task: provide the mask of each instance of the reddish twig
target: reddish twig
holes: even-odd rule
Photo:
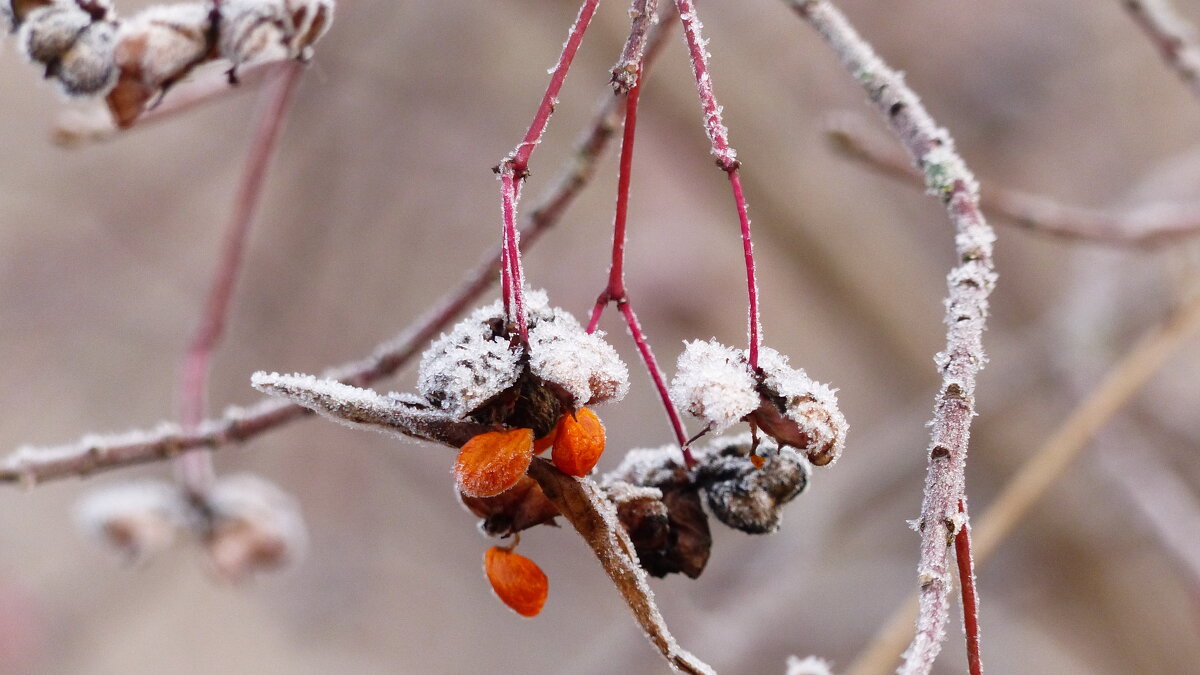
[[[304,68],[299,62],[289,61],[276,71],[262,92],[262,106],[242,177],[234,201],[234,207],[225,236],[222,252],[205,305],[204,312],[186,354],[182,371],[180,421],[184,432],[194,431],[204,419],[207,383],[212,353],[223,334],[235,285],[244,255],[245,243],[261,197],[271,159],[286,116],[286,111]],[[184,487],[193,497],[202,498],[212,486],[214,474],[210,450],[198,450],[182,454],[177,461],[178,476]]]
[[[872,103],[881,111],[917,166],[923,170],[928,190],[943,201],[954,226],[958,264],[948,275],[949,294],[946,303],[947,347],[937,358],[943,381],[935,402],[924,495],[918,526],[922,539],[919,565],[920,607],[916,634],[906,654],[902,674],[929,673],[942,645],[949,608],[950,572],[950,549],[967,516],[958,509],[965,497],[965,471],[971,421],[975,413],[975,378],[985,359],[982,342],[988,310],[988,299],[995,283],[992,254],[994,233],[979,209],[978,184],[958,154],[948,133],[937,125],[899,73],[888,67],[832,4],[824,0],[787,0],[789,5],[815,29],[837,55],[842,64],[864,88]]]
[[[613,70],[616,89],[621,92],[624,83],[629,83],[619,164],[612,253],[607,285],[596,300],[587,329],[588,334],[596,330],[603,312],[609,303],[615,303],[624,318],[665,410],[688,467],[693,466],[695,460],[690,451],[681,417],[671,398],[661,369],[658,365],[629,298],[625,282],[624,267],[627,236],[627,220],[638,107],[641,87],[645,79],[643,71],[641,45],[646,27],[653,19],[656,0],[634,0],[631,12],[633,23],[630,37],[620,60]]]
[[[496,168],[501,184],[502,216],[503,223],[502,238],[504,248],[501,274],[504,306],[507,317],[516,323],[522,343],[528,343],[527,328],[525,317],[523,277],[519,247],[519,235],[515,223],[520,194],[520,185],[528,175],[528,164],[534,150],[541,140],[557,102],[557,98],[578,48],[600,0],[583,0],[576,18],[570,29],[567,40],[551,75],[551,79],[523,140]]]
[[[73,444],[47,448],[21,447],[0,463],[0,482],[30,486],[52,480],[84,476],[170,458],[184,451],[202,447],[212,449],[243,442],[305,416],[309,411],[298,405],[265,398],[250,409],[229,411],[222,418],[206,420],[192,433],[183,433],[177,425],[165,424],[153,429],[103,437],[90,435]],[[328,370],[326,375],[355,386],[365,386],[394,373],[422,352],[423,348],[494,283],[502,255],[498,250],[486,256],[455,290],[446,295],[401,335],[378,346],[370,357]],[[606,92],[589,127],[581,136],[558,179],[540,205],[532,211],[523,235],[528,247],[561,220],[562,215],[593,177],[596,164],[621,120],[621,98]],[[658,56],[665,41],[668,18],[665,13],[658,27],[652,31],[645,58],[647,64]]]
[[[981,208],[1013,225],[1033,232],[1071,240],[1080,240],[1108,245],[1133,246],[1154,249],[1200,235],[1200,205],[1191,206],[1170,204],[1148,205],[1127,213],[1116,213],[1062,204],[1046,197],[990,185],[989,190],[980,197]],[[828,133],[836,149],[849,157],[860,161],[883,174],[916,185],[922,185],[924,178],[900,152],[862,128],[862,124],[849,117],[841,116],[833,124]]]
[[[1181,17],[1167,0],[1122,0],[1122,4],[1134,20],[1152,41],[1166,64],[1173,69],[1188,86],[1196,96],[1200,97],[1200,43],[1196,42],[1196,28]]]
[[[759,351],[761,344],[761,323],[759,306],[759,295],[750,229],[748,210],[739,175],[740,162],[736,159],[736,150],[729,145],[728,132],[722,120],[722,109],[716,100],[708,67],[707,41],[701,36],[702,27],[692,0],[675,0],[683,26],[704,118],[704,125],[712,146],[711,150],[719,167],[727,173],[739,218],[747,280],[748,306],[748,332],[749,338],[748,361],[751,368],[757,368]]]
[[[955,545],[958,571],[960,582],[967,656],[970,675],[982,675],[982,663],[980,649],[980,636],[978,618],[978,604],[969,519],[965,498],[960,500],[958,507],[959,513],[963,515],[964,523],[955,537]]]

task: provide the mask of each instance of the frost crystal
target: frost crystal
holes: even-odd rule
[[[534,375],[563,387],[573,398],[577,406],[623,398],[628,390],[628,370],[611,345],[603,340],[603,333],[587,334],[575,318],[561,309],[554,308],[552,321],[540,321],[529,330],[530,350],[530,369]]]
[[[746,364],[744,353],[711,340],[707,342],[697,341],[687,343],[677,362],[677,371],[672,381],[670,395],[677,406],[703,421],[711,431],[720,432],[739,422],[758,407],[760,402],[753,376]]]
[[[796,440],[788,436],[775,435],[776,439],[807,451],[814,464],[823,465],[836,461],[843,449],[848,425],[840,410],[834,390],[809,378],[803,369],[793,369],[789,366],[787,357],[770,348],[762,348],[760,355],[760,366],[766,376],[762,384],[780,399],[784,416],[795,424],[799,433],[807,439],[807,443],[803,445],[789,441]]]
[[[832,675],[832,668],[829,662],[815,656],[809,656],[802,659],[795,656],[789,656],[787,663],[787,668],[786,675]]]

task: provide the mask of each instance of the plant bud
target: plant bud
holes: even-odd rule
[[[114,59],[120,73],[118,81],[106,100],[119,127],[127,127],[139,116],[150,101],[185,76],[198,64],[213,57],[210,42],[211,10],[203,4],[178,4],[151,7],[122,23],[117,33]]]
[[[117,72],[113,57],[116,38],[116,26],[109,22],[95,22],[82,32],[74,44],[61,58],[57,75],[63,92],[69,96],[89,96],[103,93],[115,84]]]
[[[57,62],[74,45],[76,40],[92,21],[90,16],[72,2],[60,2],[54,5],[38,8],[29,13],[20,30],[19,43],[22,51],[30,60],[47,66],[47,77],[54,76]]]
[[[225,579],[236,582],[259,572],[277,570],[298,560],[303,554],[307,545],[307,533],[297,502],[275,485],[252,475],[244,474],[223,478],[213,488],[207,504],[212,514],[211,528],[205,542],[215,570]]]
[[[331,0],[227,0],[220,5],[222,31],[219,43],[220,54],[236,66],[252,62],[280,60],[291,58],[310,59],[313,44],[323,35],[332,21],[333,7]]]
[[[188,506],[179,489],[175,485],[159,482],[140,482],[122,484],[91,491],[76,506],[76,519],[83,529],[128,560],[141,561],[169,547],[174,540],[175,532],[188,522]]]

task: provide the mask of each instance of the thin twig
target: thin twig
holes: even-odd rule
[[[108,436],[89,435],[72,444],[47,448],[21,447],[0,462],[0,482],[30,486],[48,481],[97,473],[170,458],[186,450],[201,447],[216,449],[232,443],[242,443],[262,433],[273,430],[308,414],[306,408],[278,400],[265,398],[251,408],[229,410],[221,418],[204,421],[195,433],[183,433],[176,424],[163,424],[153,429]],[[328,370],[325,375],[354,386],[366,386],[399,370],[494,283],[502,255],[497,249],[486,256],[455,290],[447,294],[401,335],[378,346],[370,357]],[[542,202],[530,214],[524,236],[527,246],[532,245],[544,232],[553,227],[594,175],[596,164],[620,122],[623,99],[606,91],[591,123],[579,139],[560,176]],[[665,12],[660,25],[653,30],[646,53],[647,64],[661,52],[669,23]]]
[[[692,0],[675,0],[683,27],[704,118],[704,125],[712,146],[711,151],[718,165],[728,176],[739,220],[747,282],[748,308],[748,362],[751,369],[758,368],[758,355],[762,342],[759,303],[759,289],[757,281],[747,204],[741,184],[736,150],[728,142],[728,130],[722,121],[722,108],[716,99],[708,66],[707,42],[701,34],[702,26]]]
[[[544,459],[534,458],[528,474],[537,481],[546,496],[587,542],[634,614],[636,619],[651,642],[663,655],[674,670],[691,674],[713,674],[713,669],[686,650],[682,649],[671,634],[656,606],[646,575],[639,562],[634,547],[625,530],[619,523],[615,509],[595,483],[586,478],[576,478],[565,475]]]
[[[955,536],[955,545],[963,608],[964,628],[969,671],[970,675],[982,675],[982,665],[980,640],[978,599],[972,554],[971,529],[965,499],[959,502],[959,512],[963,515],[964,524]]]
[[[1105,424],[1151,379],[1177,350],[1200,331],[1200,296],[1196,296],[1144,336],[1108,373],[1102,381],[1008,482],[975,527],[974,553],[977,562],[984,562],[1035,504],[1063,474]],[[889,671],[897,653],[902,648],[916,614],[916,598],[910,598],[897,609],[847,671],[851,675],[876,675]]]
[[[1200,45],[1197,41],[1195,27],[1180,16],[1167,0],[1120,0],[1122,4],[1134,20],[1152,41],[1159,51],[1164,62],[1176,72],[1196,96],[1200,97]]]
[[[980,197],[980,207],[1010,224],[1032,232],[1070,240],[1078,240],[1117,246],[1136,246],[1148,249],[1163,247],[1200,234],[1200,205],[1152,204],[1123,214],[1063,204],[1043,196],[989,185],[989,190]],[[923,185],[924,178],[898,150],[864,129],[862,124],[847,116],[840,116],[831,125],[829,135],[836,149],[849,157],[860,161],[884,175],[899,179],[912,185]]]
[[[916,570],[920,584],[920,608],[916,634],[906,653],[902,674],[928,673],[942,648],[949,609],[951,545],[968,518],[958,510],[959,503],[966,499],[965,475],[968,443],[975,410],[975,377],[984,363],[983,332],[987,324],[988,298],[997,279],[992,266],[992,244],[996,237],[979,209],[979,189],[974,177],[954,150],[954,142],[947,131],[939,127],[901,76],[885,64],[832,4],[823,0],[787,0],[789,4],[817,30],[887,120],[916,165],[924,171],[926,188],[945,204],[955,231],[955,248],[960,262],[948,275],[949,295],[946,301],[946,350],[937,356],[943,383],[935,401],[924,498],[917,527],[921,534],[921,558]],[[970,550],[962,551],[970,567]]]
[[[496,168],[501,184],[501,192],[504,252],[501,272],[504,309],[509,320],[515,322],[523,345],[528,343],[528,329],[526,322],[524,303],[524,286],[519,245],[519,234],[515,225],[521,185],[528,174],[528,164],[533,152],[541,140],[557,102],[558,96],[575,55],[600,0],[583,0],[559,58],[551,74],[551,78],[533,119],[522,141]]]
[[[641,88],[645,80],[642,62],[646,28],[653,20],[657,0],[634,0],[630,13],[633,18],[630,37],[618,64],[613,70],[615,83],[628,81],[632,83],[627,90],[625,119],[620,153],[612,251],[608,282],[596,300],[587,329],[588,334],[596,331],[603,312],[609,303],[615,303],[622,314],[663,405],[687,466],[693,467],[695,460],[689,448],[681,417],[671,397],[664,377],[634,310],[625,285],[624,265],[627,236],[627,220],[638,107]],[[618,74],[625,75],[626,79],[618,80]]]
[[[627,93],[639,81],[643,69],[642,64],[650,30],[657,20],[658,0],[633,0],[629,11],[631,19],[631,31],[618,62],[611,70],[613,90],[618,94]]]
[[[288,63],[264,62],[238,68],[238,86],[230,85],[226,70],[211,70],[194,80],[175,86],[161,104],[145,112],[125,128],[118,127],[106,107],[99,106],[86,112],[69,110],[60,115],[51,131],[53,141],[62,147],[75,148],[94,142],[108,141],[134,128],[140,128],[152,123],[168,120],[203,104],[222,99],[230,95],[252,90],[274,70],[289,68]]]
[[[281,132],[288,107],[305,66],[297,61],[289,61],[273,74],[262,93],[261,109],[228,225],[221,254],[205,304],[204,311],[187,351],[182,369],[180,391],[180,412],[181,428],[185,433],[194,431],[205,418],[207,384],[212,354],[223,334],[235,286],[244,256],[245,245],[262,193],[273,152]],[[182,454],[177,460],[177,474],[186,491],[194,498],[204,498],[215,479],[211,451],[197,450]]]

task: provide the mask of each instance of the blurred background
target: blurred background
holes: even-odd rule
[[[550,576],[550,598],[540,618],[521,620],[495,599],[480,570],[487,542],[454,497],[450,452],[307,419],[215,455],[220,473],[255,471],[299,497],[309,526],[310,555],[293,570],[236,587],[216,581],[191,541],[136,567],[121,564],[77,531],[72,514],[76,500],[98,486],[171,474],[166,463],[0,494],[0,671],[19,673],[666,673],[583,542],[569,529],[537,528],[520,545]],[[816,475],[773,536],[750,536],[715,525],[713,555],[700,580],[672,577],[652,584],[678,641],[723,673],[782,673],[787,655],[817,654],[844,668],[916,584],[917,537],[906,525],[920,507],[932,399],[939,382],[931,357],[943,344],[944,277],[954,261],[950,226],[939,203],[834,154],[822,131],[830,113],[853,110],[884,133],[858,87],[809,27],[776,0],[703,4],[715,86],[744,169],[760,264],[766,343],[835,388],[852,429],[844,458]],[[215,356],[211,411],[259,401],[247,380],[255,369],[311,372],[361,356],[411,323],[499,241],[498,188],[490,169],[524,134],[578,5],[570,0],[444,0],[440,2],[343,0],[298,95],[271,173],[225,340]],[[102,144],[64,151],[50,142],[51,122],[68,107],[17,55],[10,37],[0,55],[0,269],[0,449],[71,442],[85,433],[144,428],[174,417],[180,359],[199,315],[247,146],[256,97],[248,91]],[[1200,202],[1200,107],[1116,2],[847,2],[841,6],[887,61],[904,72],[981,180],[1099,208],[1122,208],[1164,199]],[[1135,505],[1159,490],[1121,470],[1121,462],[1154,463],[1200,502],[1200,344],[1191,344],[1131,405],[979,571],[985,664],[996,673],[1191,673],[1200,661],[1200,584]],[[998,273],[967,474],[975,517],[1143,330],[1159,323],[1196,279],[1197,248],[1191,243],[1152,253],[1065,242],[1014,230],[996,219]],[[628,279],[635,306],[668,375],[686,338],[744,343],[744,288],[736,216],[723,173],[713,167],[682,39],[676,31],[644,90],[631,208]],[[616,168],[611,151],[585,194],[525,258],[528,278],[558,305],[586,315],[607,274]],[[603,3],[575,63],[524,193],[527,210],[547,188],[602,95],[629,26],[624,2]],[[600,469],[614,468],[626,448],[667,444],[670,430],[617,314],[603,321],[631,368],[634,389],[625,401],[602,408],[610,447]],[[966,670],[956,608],[938,673]],[[411,368],[379,388],[409,391],[416,380]],[[146,3],[119,0],[123,14]]]

